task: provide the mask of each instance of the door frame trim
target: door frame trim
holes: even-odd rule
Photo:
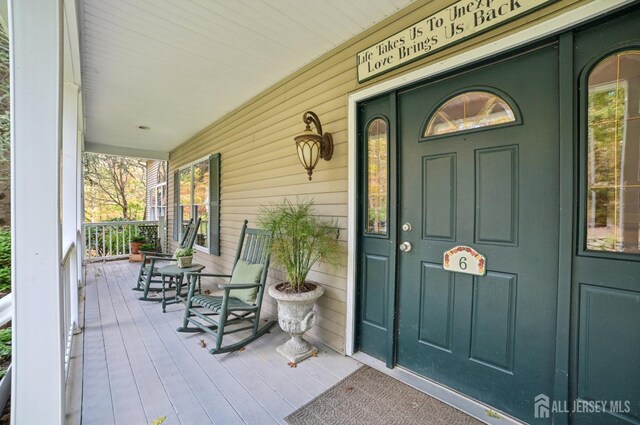
[[[474,63],[505,52],[557,34],[609,12],[619,9],[634,2],[634,0],[612,0],[608,2],[591,2],[501,39],[424,67],[373,85],[350,94],[348,98],[348,201],[347,230],[348,234],[347,283],[347,304],[344,351],[347,356],[354,355],[355,340],[356,308],[357,237],[357,225],[358,221],[357,210],[357,140],[357,103],[367,99]]]

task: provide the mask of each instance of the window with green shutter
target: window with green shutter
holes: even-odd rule
[[[174,240],[180,240],[184,227],[190,218],[200,218],[201,222],[196,238],[195,247],[220,256],[220,153],[199,160],[174,172]]]

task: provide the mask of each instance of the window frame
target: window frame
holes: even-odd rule
[[[196,163],[202,162],[202,160],[197,160],[197,161],[181,167],[177,170],[177,174],[178,180],[176,188],[179,190],[175,193],[177,209],[175,217],[179,224],[178,228],[178,240],[181,240],[183,236],[183,230],[184,232],[183,223],[184,219],[182,215],[182,206],[188,204],[181,204],[180,193],[180,175],[185,170],[189,169],[190,183],[190,198],[188,206],[189,206],[190,218],[193,218],[193,165]],[[194,248],[200,247],[194,243]]]
[[[157,221],[159,217],[163,216],[166,218],[168,202],[163,205],[161,201],[159,201],[158,194],[158,189],[164,186],[165,200],[167,195],[167,173],[168,163],[160,160],[156,172],[156,184],[148,189],[147,202],[149,213],[149,220]],[[161,168],[165,171],[164,180],[160,181],[159,177]],[[159,211],[163,211],[163,215],[159,215]]]
[[[582,257],[622,260],[640,262],[640,254],[632,253],[591,250],[587,249],[587,245],[588,179],[588,144],[589,124],[588,119],[589,93],[589,78],[594,69],[607,58],[625,51],[640,50],[640,43],[632,41],[620,44],[611,49],[599,52],[581,71],[577,86],[578,97],[576,114],[579,120],[578,135],[579,148],[578,187],[578,210],[576,255]]]
[[[197,214],[197,205],[203,204],[194,204],[194,190],[195,186],[194,175],[195,166],[204,162],[209,168],[209,178],[207,182],[208,203],[204,202],[208,209],[208,219],[206,223],[206,232],[208,246],[198,245],[195,241],[193,248],[198,251],[209,254],[220,255],[219,231],[220,221],[219,213],[220,205],[219,192],[220,194],[220,154],[216,153],[199,158],[174,170],[174,208],[173,217],[174,221],[173,232],[173,239],[177,241],[182,238],[183,228],[181,224],[182,220],[181,207],[188,205],[180,203],[180,173],[188,169],[190,177],[190,199],[189,203],[190,217],[195,218]]]
[[[365,172],[365,177],[363,180],[364,187],[363,210],[363,216],[362,233],[367,237],[382,239],[390,239],[390,233],[389,223],[390,207],[390,158],[391,154],[390,149],[390,124],[389,120],[385,115],[377,114],[370,118],[364,126],[363,139],[364,139],[363,148],[364,157],[363,158],[363,165]],[[369,232],[367,229],[368,225],[368,214],[369,210],[368,203],[369,194],[368,177],[369,173],[368,166],[368,130],[372,123],[379,119],[385,122],[386,126],[387,152],[386,174],[387,176],[387,200],[386,204],[387,220],[387,228],[385,234]]]
[[[435,105],[429,112],[420,128],[420,132],[418,136],[418,141],[423,142],[439,140],[445,138],[454,137],[471,133],[493,130],[523,124],[522,114],[519,107],[512,97],[502,91],[492,87],[484,86],[468,86],[449,93],[438,101]],[[446,103],[458,96],[469,92],[485,92],[498,97],[504,101],[510,107],[514,114],[515,120],[507,123],[499,124],[467,129],[448,133],[429,136],[424,135],[431,119]]]
[[[167,205],[162,203],[162,197],[158,197],[158,189],[164,190],[165,200],[167,196],[167,182],[165,182],[155,185],[156,197],[155,211],[156,221],[160,217],[166,217]],[[159,214],[159,211],[162,211],[162,215]]]
[[[148,213],[146,217],[146,220],[156,221],[157,220],[155,210],[154,194],[156,194],[156,187],[154,186],[150,188],[149,188],[147,192],[147,197]]]

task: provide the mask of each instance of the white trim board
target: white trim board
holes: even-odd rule
[[[634,0],[609,0],[605,1],[594,1],[503,38],[422,68],[366,88],[349,95],[348,102],[348,219],[347,304],[345,339],[345,354],[349,356],[354,354],[355,337],[356,269],[357,260],[356,256],[357,238],[357,163],[356,153],[357,135],[357,103],[364,100],[453,70],[554,35],[592,19],[632,3]]]
[[[89,153],[97,153],[109,155],[121,156],[139,158],[153,160],[158,160],[169,161],[169,153],[167,152],[148,150],[103,144],[90,142],[85,140],[84,145],[84,152]]]

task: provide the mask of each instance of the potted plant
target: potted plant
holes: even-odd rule
[[[144,243],[140,245],[139,250],[145,252],[155,252],[156,250],[156,245],[153,243]]]
[[[190,248],[177,249],[174,255],[178,262],[178,267],[182,268],[186,268],[191,266],[193,258],[193,254],[194,250]]]
[[[146,242],[146,238],[144,236],[140,235],[135,235],[130,238],[130,253],[133,254],[139,254],[140,248],[141,245]]]
[[[317,283],[306,280],[309,271],[316,262],[322,262],[334,267],[338,266],[342,259],[342,249],[337,240],[338,229],[335,221],[326,221],[312,215],[313,201],[300,201],[295,204],[286,199],[282,203],[269,205],[260,209],[258,222],[260,226],[272,232],[272,243],[270,250],[274,264],[281,266],[286,273],[288,281],[270,286],[268,292],[270,296],[277,300],[279,326],[292,337],[276,350],[291,362],[297,363],[312,355],[317,349],[302,338],[303,334],[315,325],[316,315],[313,309],[315,302],[324,292],[324,288]]]

